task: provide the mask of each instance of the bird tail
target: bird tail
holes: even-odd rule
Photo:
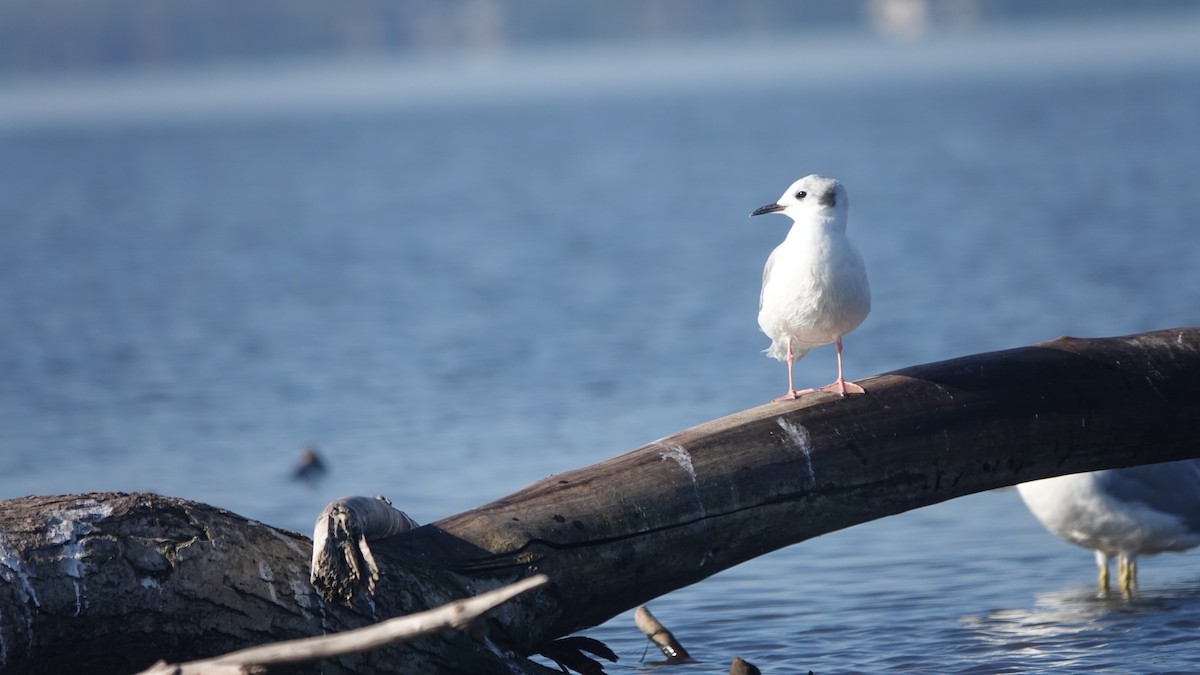
[[[787,362],[787,341],[774,342],[767,348],[763,350],[764,354],[781,362]],[[799,361],[810,349],[798,349],[793,342],[793,361]]]

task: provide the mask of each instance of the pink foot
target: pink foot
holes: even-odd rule
[[[806,394],[814,393],[816,390],[810,388],[803,390],[792,390],[787,394],[773,399],[773,402],[782,402],[784,401],[795,400]]]
[[[860,386],[852,382],[839,378],[838,380],[828,385],[821,387],[821,391],[825,391],[837,393],[842,396],[849,394],[861,394],[865,393],[864,389]]]

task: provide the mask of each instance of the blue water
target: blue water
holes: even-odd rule
[[[209,502],[278,526],[306,532],[323,503],[346,494],[384,494],[422,523],[479,505],[552,473],[591,464],[686,427],[765,402],[786,387],[784,367],[758,353],[767,345],[755,322],[761,266],[788,226],[785,218],[746,218],[802,174],[818,171],[841,178],[851,192],[850,233],[867,260],[874,292],[874,313],[845,341],[847,377],[857,378],[918,363],[1071,335],[1099,336],[1197,324],[1200,305],[1200,151],[1200,50],[1107,61],[1100,42],[1094,63],[1053,54],[1009,67],[974,67],[970,51],[946,70],[823,66],[761,48],[745,77],[695,75],[729,61],[723,44],[683,74],[624,88],[584,70],[604,86],[492,88],[387,98],[369,105],[235,105],[199,116],[67,111],[57,120],[23,119],[0,126],[0,497],[99,490],[153,491]],[[651,608],[702,662],[680,672],[724,673],[735,654],[770,672],[1183,672],[1200,670],[1200,571],[1190,555],[1145,560],[1135,600],[1096,598],[1091,555],[1044,532],[1011,491],[978,495],[856,527],[776,552],[653,602]],[[586,633],[615,647],[623,660],[610,673],[639,673],[644,644],[628,613]],[[333,470],[317,483],[293,482],[288,475],[305,446],[316,446]],[[834,377],[834,354],[824,347],[797,365],[798,385],[823,384]]]

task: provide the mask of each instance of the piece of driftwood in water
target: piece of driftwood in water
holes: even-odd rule
[[[542,572],[552,583],[499,606],[474,636],[442,633],[364,655],[320,663],[325,673],[546,673],[551,671],[523,658],[556,639],[761,554],[847,526],[975,492],[1059,474],[1189,458],[1200,455],[1200,329],[1180,329],[1109,339],[1062,339],[1040,345],[914,367],[860,381],[868,393],[853,397],[817,393],[794,402],[769,404],[686,430],[593,466],[549,477],[496,502],[369,544],[379,572],[374,594],[363,577],[346,584],[359,590],[351,607],[328,602],[308,584],[311,547],[306,539],[208,507],[150,495],[103,495],[0,501],[0,673],[133,672],[161,659],[184,662],[271,641],[339,631],[445,604]],[[485,397],[463,406],[488,405]]]
[[[652,614],[646,606],[642,605],[637,608],[634,615],[635,626],[657,646],[664,655],[668,664],[693,662],[692,658],[671,632]]]
[[[467,630],[474,621],[509,599],[545,584],[550,580],[543,575],[536,575],[510,585],[467,599],[454,602],[422,613],[390,619],[370,626],[340,633],[275,643],[244,649],[215,658],[181,664],[157,663],[140,675],[247,675],[266,672],[266,666],[299,663],[372,651],[389,645],[407,641],[444,629]]]
[[[650,665],[666,665],[686,663],[694,663],[695,661],[670,630],[665,627],[650,611],[647,606],[643,605],[637,608],[634,615],[635,624],[641,632],[657,646],[666,658],[664,662],[651,663]],[[759,669],[752,664],[736,656],[731,663],[730,675],[761,675]]]
[[[739,657],[735,657],[730,668],[729,675],[761,675],[761,671],[755,666]],[[809,671],[809,675],[813,672]]]

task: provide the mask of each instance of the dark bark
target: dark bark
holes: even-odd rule
[[[325,602],[309,583],[310,540],[300,535],[271,527],[207,505],[148,494],[110,494],[34,497],[0,501],[0,673],[133,673],[161,659],[177,663],[216,655],[253,645],[357,628],[390,616],[364,608],[348,608]],[[304,666],[273,669],[269,672],[376,673],[489,673],[538,672],[538,666],[519,658],[501,659],[463,633],[451,632],[365,654]],[[406,591],[421,594],[419,585]]]
[[[502,672],[507,662],[528,673],[540,668],[516,656],[501,660],[481,640],[524,654],[565,635],[756,556],[837,529],[979,491],[1055,475],[1200,456],[1200,328],[1094,340],[1061,339],[1041,345],[914,367],[860,381],[868,393],[844,398],[825,393],[755,408],[687,430],[596,465],[550,477],[491,504],[370,544],[381,573],[374,594],[360,591],[351,608],[327,603],[308,585],[309,540],[208,507],[149,495],[99,495],[11,500],[0,505],[0,672],[129,672],[161,658],[179,662],[272,640],[314,635],[437,606],[542,571],[553,583],[501,606],[473,638],[457,632],[324,667],[324,672]]]
[[[508,640],[529,650],[545,640],[598,624],[619,613],[764,553],[845,527],[976,492],[1061,474],[1190,458],[1200,455],[1200,329],[1177,329],[1109,339],[1062,338],[1048,343],[913,367],[860,381],[867,394],[845,397],[822,393],[786,403],[771,403],[691,428],[599,464],[546,478],[513,495],[373,545],[384,570],[430,564],[476,578],[521,576],[535,571],[549,574],[553,584],[506,607],[516,617],[522,604],[531,608],[513,627]]]

